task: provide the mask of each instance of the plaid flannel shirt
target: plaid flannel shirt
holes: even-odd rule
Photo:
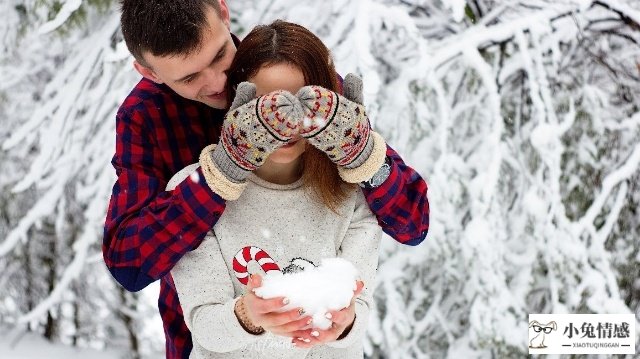
[[[112,160],[117,176],[110,201],[104,229],[103,254],[106,265],[115,279],[129,291],[139,291],[155,280],[161,279],[158,305],[165,331],[167,358],[188,358],[192,347],[191,335],[185,323],[172,278],[168,273],[184,254],[198,247],[208,231],[212,228],[225,209],[225,201],[208,187],[200,170],[170,192],[164,191],[168,180],[183,167],[196,162],[202,149],[208,144],[217,143],[225,111],[211,108],[201,103],[182,98],[165,85],[160,85],[143,78],[135,87],[121,106],[116,116],[116,151]],[[373,189],[363,189],[366,199],[384,231],[399,242],[408,245],[417,245],[423,241],[428,231],[429,213],[426,183],[415,171],[406,165],[394,150],[388,147],[387,154],[392,161],[391,175],[381,186]]]

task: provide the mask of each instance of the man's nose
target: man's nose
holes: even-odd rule
[[[208,68],[203,71],[203,77],[205,85],[204,84],[205,89],[209,92],[223,92],[226,86],[227,76],[225,72],[223,71]]]

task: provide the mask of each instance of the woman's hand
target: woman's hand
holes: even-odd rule
[[[245,308],[246,318],[254,326],[258,326],[277,335],[292,337],[293,333],[301,330],[311,324],[312,318],[304,315],[302,308],[295,308],[291,310],[283,312],[277,312],[283,307],[288,304],[288,300],[284,297],[280,297],[269,299],[262,299],[254,294],[253,289],[261,286],[262,279],[260,275],[251,275],[247,285],[248,289],[247,293],[240,299]]]
[[[331,327],[327,330],[313,329],[300,330],[293,332],[293,338],[292,342],[296,347],[303,348],[308,348],[340,339],[348,334],[355,320],[355,299],[362,291],[364,284],[362,281],[356,281],[357,286],[349,306],[339,311],[329,311],[326,318],[331,319],[332,323]]]

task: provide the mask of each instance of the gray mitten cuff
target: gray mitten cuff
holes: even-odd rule
[[[251,171],[243,169],[235,162],[230,158],[230,156],[224,148],[224,146],[216,146],[216,147],[211,153],[211,158],[220,172],[222,172],[227,178],[233,182],[238,183],[243,183],[249,175]]]
[[[373,152],[374,148],[374,140],[373,131],[370,130],[366,145],[362,151],[351,163],[344,165],[345,168],[351,169],[359,167],[368,160]]]
[[[373,148],[369,156],[359,167],[353,168],[349,168],[338,166],[338,170],[339,174],[344,181],[350,183],[358,183],[366,181],[372,178],[381,167],[385,161],[386,155],[386,143],[382,137],[374,131],[371,131],[371,136],[373,144]]]
[[[236,183],[232,181],[218,169],[213,161],[212,154],[217,147],[214,143],[204,148],[200,155],[199,162],[206,181],[211,190],[226,200],[236,200],[242,193],[247,183]]]

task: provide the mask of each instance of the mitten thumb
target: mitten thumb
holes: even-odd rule
[[[296,96],[287,91],[281,91],[277,103],[277,109],[280,114],[286,118],[287,126],[293,126],[297,130],[299,123],[304,116],[304,110],[301,103]]]
[[[301,125],[302,128],[300,132],[302,136],[308,138],[313,137],[324,130],[333,120],[339,103],[338,94],[334,92],[319,86],[311,86],[303,86],[296,95],[304,112],[304,116]]]
[[[304,110],[296,97],[292,94],[285,90],[278,90],[262,96],[258,99],[257,106],[258,119],[268,130],[269,134],[277,140],[283,142],[287,142],[299,134],[299,125],[304,115]]]
[[[237,86],[235,98],[234,99],[229,110],[230,111],[249,102],[255,98],[256,92],[256,86],[252,83],[244,81],[246,82],[242,82]]]
[[[358,76],[352,73],[348,73],[345,77],[343,81],[343,96],[348,99],[361,105],[363,105],[363,86],[362,79]]]

